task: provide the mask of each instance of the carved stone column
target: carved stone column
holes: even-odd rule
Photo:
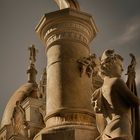
[[[70,128],[74,130],[81,129],[81,135],[80,133],[81,139],[78,135],[73,137],[77,140],[93,140],[98,134],[95,123],[95,118],[91,108],[90,102],[91,92],[91,78],[88,77],[87,74],[83,74],[81,78],[80,75],[79,65],[77,60],[84,57],[88,57],[90,53],[89,43],[91,42],[96,35],[97,30],[94,22],[91,16],[85,13],[70,9],[66,9],[54,12],[44,15],[36,29],[36,31],[40,38],[45,43],[45,47],[47,56],[47,76],[46,107],[46,118],[45,116],[46,129],[41,132],[45,133],[55,129],[60,130],[63,128]],[[57,137],[55,132],[54,138],[51,140],[56,140],[54,139],[59,137]],[[65,139],[61,137],[61,140]]]

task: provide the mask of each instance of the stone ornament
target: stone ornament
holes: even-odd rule
[[[94,54],[92,54],[88,57],[84,57],[77,60],[77,61],[79,65],[80,77],[81,77],[85,74],[90,78],[97,74],[96,68],[97,66],[96,59],[96,55]]]
[[[57,4],[58,5],[60,10],[63,9],[67,8],[71,8],[76,10],[80,10],[80,7],[78,2],[76,1],[78,0],[54,0]]]
[[[63,22],[55,24],[56,25],[51,25],[51,28],[47,29],[47,31],[44,37],[44,38],[46,42],[47,46],[49,46],[53,43],[60,40],[73,41],[83,42],[81,43],[86,45],[84,46],[88,46],[87,45],[90,41],[91,31],[88,27],[83,24],[76,22],[73,21],[72,23],[69,21],[66,22]],[[59,28],[59,33],[58,31]],[[67,20],[69,20],[68,18]]]
[[[102,87],[96,90],[95,91],[92,95],[91,102],[94,109],[94,111],[96,115],[96,121],[98,129],[100,133],[100,136],[95,140],[133,140],[132,132],[131,127],[132,129],[131,112],[131,108],[140,105],[140,101],[129,89],[125,83],[121,78],[122,73],[123,69],[123,61],[122,57],[118,54],[114,54],[114,50],[106,50],[103,54],[101,58],[100,67],[100,74],[101,76],[104,80]]]

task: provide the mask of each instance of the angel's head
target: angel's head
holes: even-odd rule
[[[123,59],[119,54],[115,54],[114,51],[115,50],[105,50],[102,55],[100,62],[100,68],[99,72],[101,76],[102,77],[106,76],[111,77],[121,77],[123,70]]]

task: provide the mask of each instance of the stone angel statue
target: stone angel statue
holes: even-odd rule
[[[56,2],[60,9],[61,11],[61,9],[70,8],[77,10],[80,10],[80,7],[78,2],[76,1],[78,0],[53,0]]]
[[[132,91],[128,88],[126,84],[121,78],[121,77],[123,70],[123,59],[119,54],[115,54],[113,50],[107,50],[102,54],[100,65],[99,72],[104,81],[102,87],[96,90],[95,91],[92,95],[91,101],[96,117],[96,121],[98,129],[100,133],[100,136],[95,140],[133,140],[132,130],[131,109],[140,105],[140,99],[132,93]]]

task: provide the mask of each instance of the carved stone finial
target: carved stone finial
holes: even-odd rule
[[[56,2],[60,9],[61,11],[61,9],[70,8],[77,10],[80,10],[80,7],[78,2],[76,1],[78,0],[53,0]]]
[[[96,64],[97,66],[96,62],[97,60],[96,59],[96,55],[94,54],[89,55],[88,57],[84,57],[77,60],[78,64],[79,64],[80,76],[81,78],[82,76],[82,75],[86,73],[89,78],[91,78],[94,74],[95,76],[96,71],[95,70]]]

